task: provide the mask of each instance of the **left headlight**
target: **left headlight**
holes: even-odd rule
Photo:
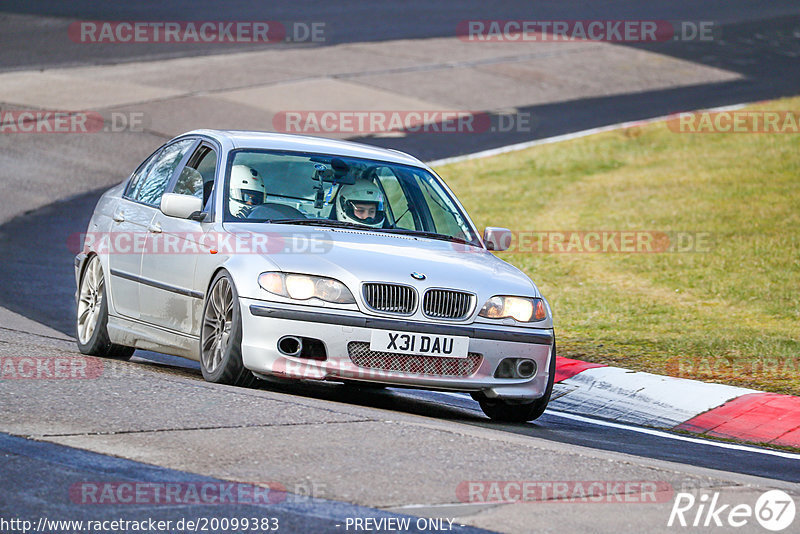
[[[266,272],[259,275],[258,282],[263,289],[271,293],[297,300],[307,300],[314,298],[329,302],[341,304],[349,304],[356,303],[353,295],[345,285],[337,280],[329,278],[298,274],[290,274],[279,272]]]
[[[479,316],[493,319],[512,318],[520,322],[525,322],[540,321],[546,318],[546,311],[543,300],[539,298],[533,298],[509,296],[494,296],[487,300],[480,312]]]

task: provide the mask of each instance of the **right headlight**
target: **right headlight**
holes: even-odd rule
[[[314,298],[329,302],[341,304],[349,304],[356,303],[353,295],[345,285],[337,280],[331,278],[297,274],[290,274],[279,272],[265,272],[260,275],[258,280],[261,287],[268,292],[296,300],[307,300]]]
[[[546,311],[543,300],[539,298],[534,298],[510,296],[492,296],[484,305],[478,316],[494,319],[512,318],[520,322],[525,322],[540,321],[546,318]]]

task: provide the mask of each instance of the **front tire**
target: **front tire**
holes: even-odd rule
[[[252,372],[243,366],[241,351],[242,327],[238,294],[230,274],[222,270],[213,280],[207,295],[204,306],[200,345],[201,356],[200,360],[202,375],[206,381],[243,387],[251,387],[258,381]]]
[[[553,388],[556,371],[556,347],[555,340],[551,350],[551,356],[548,369],[549,373],[548,381],[544,395],[540,398],[528,403],[515,403],[498,399],[490,399],[481,394],[474,395],[479,402],[482,410],[491,420],[506,422],[525,422],[532,421],[540,417],[545,411],[549,403]]]
[[[76,334],[78,349],[84,354],[128,361],[134,352],[135,348],[115,344],[110,341],[107,328],[108,318],[108,310],[107,297],[102,266],[98,256],[94,255],[90,257],[81,277],[78,296],[77,309]]]

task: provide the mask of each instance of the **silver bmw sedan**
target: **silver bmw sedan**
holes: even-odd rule
[[[84,354],[128,359],[137,347],[198,360],[206,381],[246,386],[271,377],[469,392],[490,418],[505,421],[530,421],[542,415],[549,401],[555,374],[555,341],[550,306],[527,275],[492,254],[507,248],[513,236],[508,229],[488,227],[481,236],[455,196],[428,166],[408,154],[344,141],[258,132],[199,130],[180,135],[155,151],[121,184],[108,190],[99,200],[75,260],[78,346]]]

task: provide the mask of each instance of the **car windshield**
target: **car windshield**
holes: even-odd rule
[[[227,222],[265,222],[357,228],[369,231],[413,234],[431,238],[456,241],[479,245],[479,240],[466,218],[436,176],[422,168],[387,162],[340,156],[255,150],[236,150],[231,153],[231,163],[228,168],[225,206]]]

